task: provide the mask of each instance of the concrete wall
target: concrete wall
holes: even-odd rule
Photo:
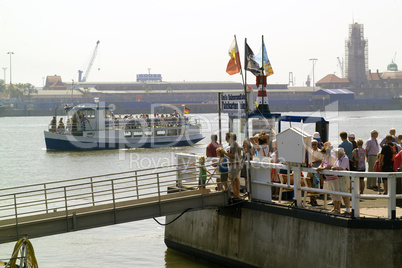
[[[176,221],[165,228],[165,243],[171,248],[200,256],[218,262],[225,263],[229,266],[282,267],[402,267],[402,228],[390,229],[366,228],[371,225],[363,224],[364,228],[348,227],[348,222],[341,222],[351,220],[345,218],[331,222],[331,219],[315,220],[306,220],[296,216],[283,215],[252,208],[249,204],[247,208],[242,206],[237,213],[240,217],[220,215],[217,210],[212,209],[186,213]],[[172,220],[175,216],[167,217],[166,222]],[[322,217],[332,218],[328,214]],[[289,208],[281,208],[285,211]]]

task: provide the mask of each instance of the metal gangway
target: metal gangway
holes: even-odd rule
[[[32,238],[127,222],[181,213],[190,209],[195,210],[207,208],[224,206],[228,204],[228,192],[222,191],[212,191],[206,194],[202,193],[198,190],[198,173],[197,168],[184,161],[179,164],[162,167],[155,167],[146,169],[66,180],[50,182],[0,189],[0,243],[15,241],[26,235]],[[195,156],[185,158],[194,162]]]

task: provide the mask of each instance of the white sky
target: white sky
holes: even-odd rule
[[[395,62],[402,68],[401,0],[337,0],[333,1],[319,0],[291,0],[287,1],[257,0],[252,1],[226,0],[181,1],[177,0],[116,0],[112,1],[98,0],[0,0],[0,67],[7,67],[6,82],[10,79],[10,58],[7,52],[12,51],[12,83],[30,83],[36,86],[42,86],[44,76],[59,74],[65,82],[78,81],[78,70],[85,70],[95,47],[96,41],[100,40],[98,54],[87,81],[131,82],[136,80],[136,74],[145,73],[151,68],[151,73],[161,73],[164,81],[242,81],[240,74],[229,76],[225,71],[229,59],[228,50],[236,33],[242,64],[244,60],[244,38],[257,55],[263,34],[269,58],[275,73],[268,78],[268,83],[288,83],[289,72],[293,72],[296,86],[304,85],[307,75],[312,75],[312,63],[309,58],[317,58],[315,69],[315,82],[330,73],[341,74],[336,57],[344,58],[345,41],[348,37],[348,26],[353,22],[364,23],[364,36],[368,39],[369,69],[384,71],[397,52]],[[255,82],[254,76],[248,72],[247,77],[250,84]],[[4,71],[0,68],[0,79],[4,79]]]

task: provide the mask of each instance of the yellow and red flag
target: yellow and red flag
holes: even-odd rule
[[[241,67],[240,58],[239,52],[236,40],[236,38],[235,37],[229,49],[229,53],[230,59],[227,65],[227,67],[226,72],[230,75],[236,74],[240,72],[241,71]]]
[[[184,112],[185,114],[189,114],[190,112],[191,111],[187,108],[184,108]]]

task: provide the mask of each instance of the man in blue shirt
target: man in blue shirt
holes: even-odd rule
[[[342,131],[340,134],[340,137],[342,141],[342,143],[340,143],[338,147],[341,148],[343,148],[345,153],[349,159],[350,163],[350,170],[353,171],[355,170],[353,162],[351,161],[352,157],[353,145],[350,141],[347,140],[348,136],[346,132]]]

